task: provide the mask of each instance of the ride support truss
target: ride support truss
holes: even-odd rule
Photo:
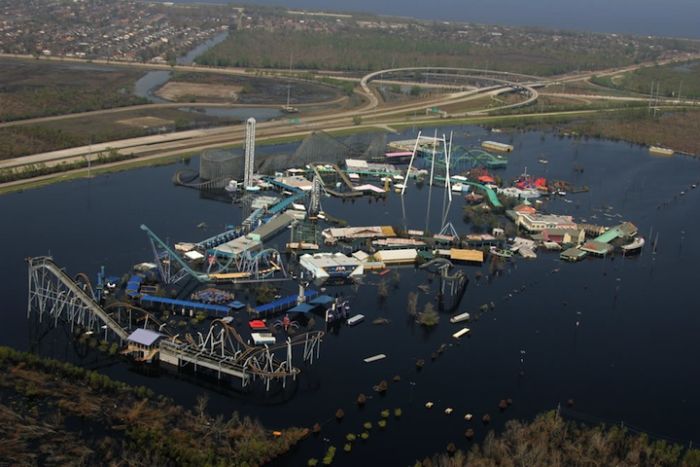
[[[127,337],[127,332],[107,313],[100,306],[94,299],[88,285],[81,285],[72,279],[48,256],[33,258],[28,258],[28,304],[27,317],[29,318],[34,314],[38,315],[39,322],[46,320],[53,320],[54,325],[58,325],[59,321],[69,324],[72,332],[77,328],[100,335],[104,334],[105,341],[110,333],[123,342]]]

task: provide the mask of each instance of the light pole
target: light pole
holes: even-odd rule
[[[91,135],[90,138],[89,151],[87,155],[85,156],[86,158],[87,163],[88,167],[88,178],[91,178],[91,163],[90,156],[92,152],[92,147],[94,140],[94,135]]]

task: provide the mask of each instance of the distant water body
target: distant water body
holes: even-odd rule
[[[232,2],[286,6],[292,8],[305,8],[318,10],[361,11],[387,15],[404,16],[435,20],[453,20],[479,23],[522,26],[537,26],[587,31],[696,38],[700,38],[700,28],[697,23],[700,16],[700,0],[531,0],[527,2],[520,0],[436,0],[428,4],[418,0],[357,0],[350,2],[319,0],[250,0],[246,2]],[[225,0],[174,0],[179,3],[232,3]]]

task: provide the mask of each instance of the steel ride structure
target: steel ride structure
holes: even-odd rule
[[[28,303],[27,318],[36,313],[40,324],[46,320],[52,320],[55,327],[60,322],[68,323],[72,332],[80,330],[94,334],[103,335],[106,341],[110,332],[121,341],[127,338],[127,333],[96,301],[91,287],[85,285],[85,274],[78,274],[77,281],[72,279],[48,256],[32,258],[27,258],[28,268]]]
[[[183,259],[181,255],[174,251],[161,239],[145,225],[141,225],[141,229],[146,232],[152,248],[154,260],[164,284],[171,285],[176,284],[189,276],[201,283],[220,281],[247,282],[257,282],[286,280],[288,276],[282,260],[282,256],[277,250],[268,248],[261,251],[251,251],[247,250],[235,255],[227,254],[214,249],[207,249],[208,257],[206,272],[197,272]],[[227,238],[235,238],[241,236],[247,231],[243,228],[237,228],[203,241],[210,248],[225,242]]]
[[[204,282],[208,281],[207,274],[194,271],[190,266],[180,255],[175,252],[151,230],[143,223],[140,227],[148,236],[154,256],[154,261],[157,266],[161,279],[165,284],[170,285],[177,283],[186,277],[189,276],[200,282]]]
[[[237,282],[257,282],[286,280],[288,276],[282,260],[282,256],[277,249],[268,248],[257,252],[245,251],[237,255],[224,255],[212,250],[208,265],[207,276],[210,281],[233,280]]]
[[[419,268],[439,276],[439,285],[438,298],[440,306],[444,308],[444,296],[447,291],[452,300],[450,305],[447,311],[452,312],[457,308],[462,299],[468,284],[468,279],[462,271],[458,270],[454,273],[450,275],[449,270],[454,266],[452,262],[444,258],[436,258],[419,266]]]
[[[262,381],[269,392],[271,381],[278,380],[282,382],[282,386],[286,387],[287,378],[295,379],[301,370],[293,365],[294,350],[303,347],[302,361],[310,365],[320,357],[320,346],[324,333],[320,331],[311,331],[292,337],[288,337],[284,343],[264,346],[250,346],[230,324],[230,319],[214,319],[207,334],[198,333],[196,340],[189,336],[187,346],[190,351],[195,350],[199,355],[223,359],[238,368],[243,387],[258,379]]]
[[[225,176],[210,180],[202,180],[198,171],[190,169],[184,169],[176,172],[173,176],[172,180],[175,185],[206,191],[209,190],[220,190],[226,187],[226,186],[232,178],[231,176]]]
[[[467,170],[479,167],[484,167],[490,169],[498,169],[507,167],[508,159],[502,156],[494,155],[480,149],[467,149],[460,146],[456,146],[450,158],[450,169],[453,173]],[[446,158],[443,151],[437,151],[434,165],[440,169],[442,173],[446,173]],[[417,155],[427,163],[430,163],[431,151],[427,150],[419,150]]]
[[[126,341],[130,330],[136,328],[149,328],[162,334],[164,338],[159,343],[160,359],[181,367],[193,366],[196,372],[204,368],[216,372],[219,378],[225,375],[240,379],[243,388],[249,387],[257,380],[261,380],[269,392],[272,381],[281,381],[284,388],[289,377],[295,380],[301,370],[293,365],[294,350],[302,349],[302,362],[310,364],[320,357],[320,346],[324,333],[320,331],[311,331],[287,338],[285,343],[261,346],[250,346],[230,324],[231,318],[214,319],[205,335],[197,331],[197,341],[189,334],[182,339],[171,331],[148,311],[127,302],[113,302],[103,307],[94,300],[93,291],[85,274],[78,274],[74,281],[49,257],[27,258],[29,289],[27,317],[38,316],[37,324],[47,323],[56,327],[61,323],[68,324],[72,332],[89,333],[98,336],[105,341],[116,339],[121,345]]]

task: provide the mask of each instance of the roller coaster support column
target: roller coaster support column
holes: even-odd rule
[[[414,147],[406,174],[401,192],[402,197],[404,195],[408,182],[408,180],[416,154],[421,136],[422,131],[419,131]]]
[[[201,282],[206,282],[208,279],[208,274],[198,273],[191,269],[189,265],[183,260],[181,256],[168,247],[168,245],[146,226],[142,224],[140,228],[147,233],[154,253],[154,259],[158,267],[163,282],[167,284],[172,284],[176,283],[186,276],[189,275]],[[181,269],[174,274],[170,273],[173,261],[179,264]]]
[[[55,325],[62,321],[70,324],[72,332],[76,326],[97,335],[103,328],[107,337],[107,329],[111,330],[121,341],[127,339],[127,332],[108,314],[97,303],[83,288],[72,279],[49,257],[28,258],[28,318],[34,310],[38,314],[39,322],[43,321],[44,315],[53,320]]]

